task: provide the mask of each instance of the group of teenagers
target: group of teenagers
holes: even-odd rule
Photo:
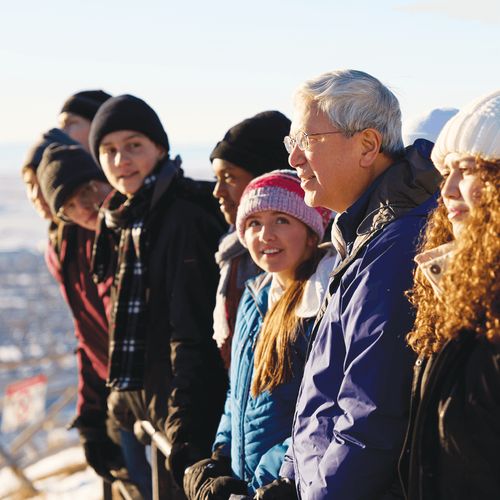
[[[150,466],[144,449],[148,439],[139,422],[147,419],[170,443],[171,451],[159,473],[169,499],[242,499],[500,499],[500,286],[497,274],[500,255],[500,90],[466,105],[445,124],[434,144],[422,138],[405,148],[401,138],[401,111],[396,96],[375,77],[358,70],[337,70],[306,81],[295,91],[292,121],[278,111],[264,111],[231,127],[209,155],[216,183],[185,178],[180,157],[171,155],[167,134],[157,114],[146,102],[132,95],[111,96],[100,90],[79,91],[65,102],[59,114],[59,127],[46,131],[29,152],[21,171],[31,202],[50,225],[46,261],[73,313],[77,343],[78,377],[77,415],[71,425],[79,431],[87,462],[106,480],[113,481],[123,469],[145,499],[151,498]]]

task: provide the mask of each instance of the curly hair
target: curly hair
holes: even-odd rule
[[[439,351],[447,340],[455,337],[463,330],[469,330],[486,337],[491,341],[500,342],[500,285],[497,274],[500,262],[500,160],[488,161],[476,157],[476,168],[483,187],[478,204],[471,212],[456,243],[453,256],[443,276],[440,286],[442,290],[442,299],[438,300],[426,278],[420,270],[416,269],[413,289],[408,294],[410,301],[417,309],[415,325],[406,338],[411,348],[419,354],[428,355]],[[431,214],[420,250],[426,251],[453,240],[452,227],[446,216],[446,210],[441,199],[436,210]]]

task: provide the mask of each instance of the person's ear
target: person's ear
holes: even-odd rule
[[[159,153],[158,160],[161,160],[165,158],[167,154],[167,152],[163,146],[157,145],[158,153]]]
[[[359,132],[360,136],[361,149],[360,164],[361,167],[371,167],[374,163],[378,155],[381,151],[382,140],[382,136],[379,131],[372,128],[368,128]]]
[[[319,238],[317,234],[311,230],[309,228],[308,232],[308,236],[307,239],[306,246],[310,247],[314,247],[318,246],[319,242]]]

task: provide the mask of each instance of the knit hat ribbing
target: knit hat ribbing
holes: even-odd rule
[[[90,131],[89,138],[90,150],[96,162],[100,164],[99,159],[99,146],[105,135],[116,131],[127,130],[136,131],[143,134],[155,143],[165,148],[167,154],[169,150],[169,143],[167,135],[156,112],[144,101],[134,96],[127,94],[111,98],[102,105],[93,120]]]
[[[79,92],[69,97],[64,104],[60,112],[60,113],[69,112],[83,117],[91,121],[92,121],[100,106],[111,97],[111,95],[101,90],[89,90]]]
[[[211,161],[217,158],[231,162],[256,176],[275,169],[288,169],[288,155],[283,143],[283,138],[289,133],[291,122],[286,116],[277,111],[265,111],[242,121],[228,130],[222,141],[217,143],[210,156]]]
[[[63,131],[57,128],[53,128],[43,134],[37,142],[29,149],[22,166],[22,170],[29,168],[36,172],[37,170],[45,150],[50,144],[55,143],[70,145],[78,145],[78,142],[72,139]]]
[[[300,185],[300,181],[293,170],[277,170],[254,178],[247,186],[243,192],[237,212],[236,229],[241,243],[246,246],[244,241],[245,223],[248,217],[255,213],[269,210],[283,212],[296,218],[311,228],[318,236],[321,242],[326,227],[331,216],[331,211],[321,207],[311,208],[304,203],[304,192]]]
[[[457,153],[461,155],[479,156],[486,161],[496,160],[500,159],[500,89],[473,102],[464,108],[446,123],[441,132],[432,151],[431,159],[438,168],[443,165],[446,155],[450,153]]]
[[[81,185],[91,180],[107,181],[102,171],[95,163],[90,155],[80,146],[70,146],[53,143],[47,147],[44,153],[37,172],[37,176],[42,193],[50,208],[51,212],[55,215],[73,192]]]

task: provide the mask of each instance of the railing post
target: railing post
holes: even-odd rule
[[[151,444],[151,459],[152,481],[152,490],[153,500],[160,500],[159,484],[158,477],[158,449],[153,441]]]
[[[112,487],[110,482],[104,480],[102,481],[103,489],[103,500],[112,500],[113,498],[112,491]]]

